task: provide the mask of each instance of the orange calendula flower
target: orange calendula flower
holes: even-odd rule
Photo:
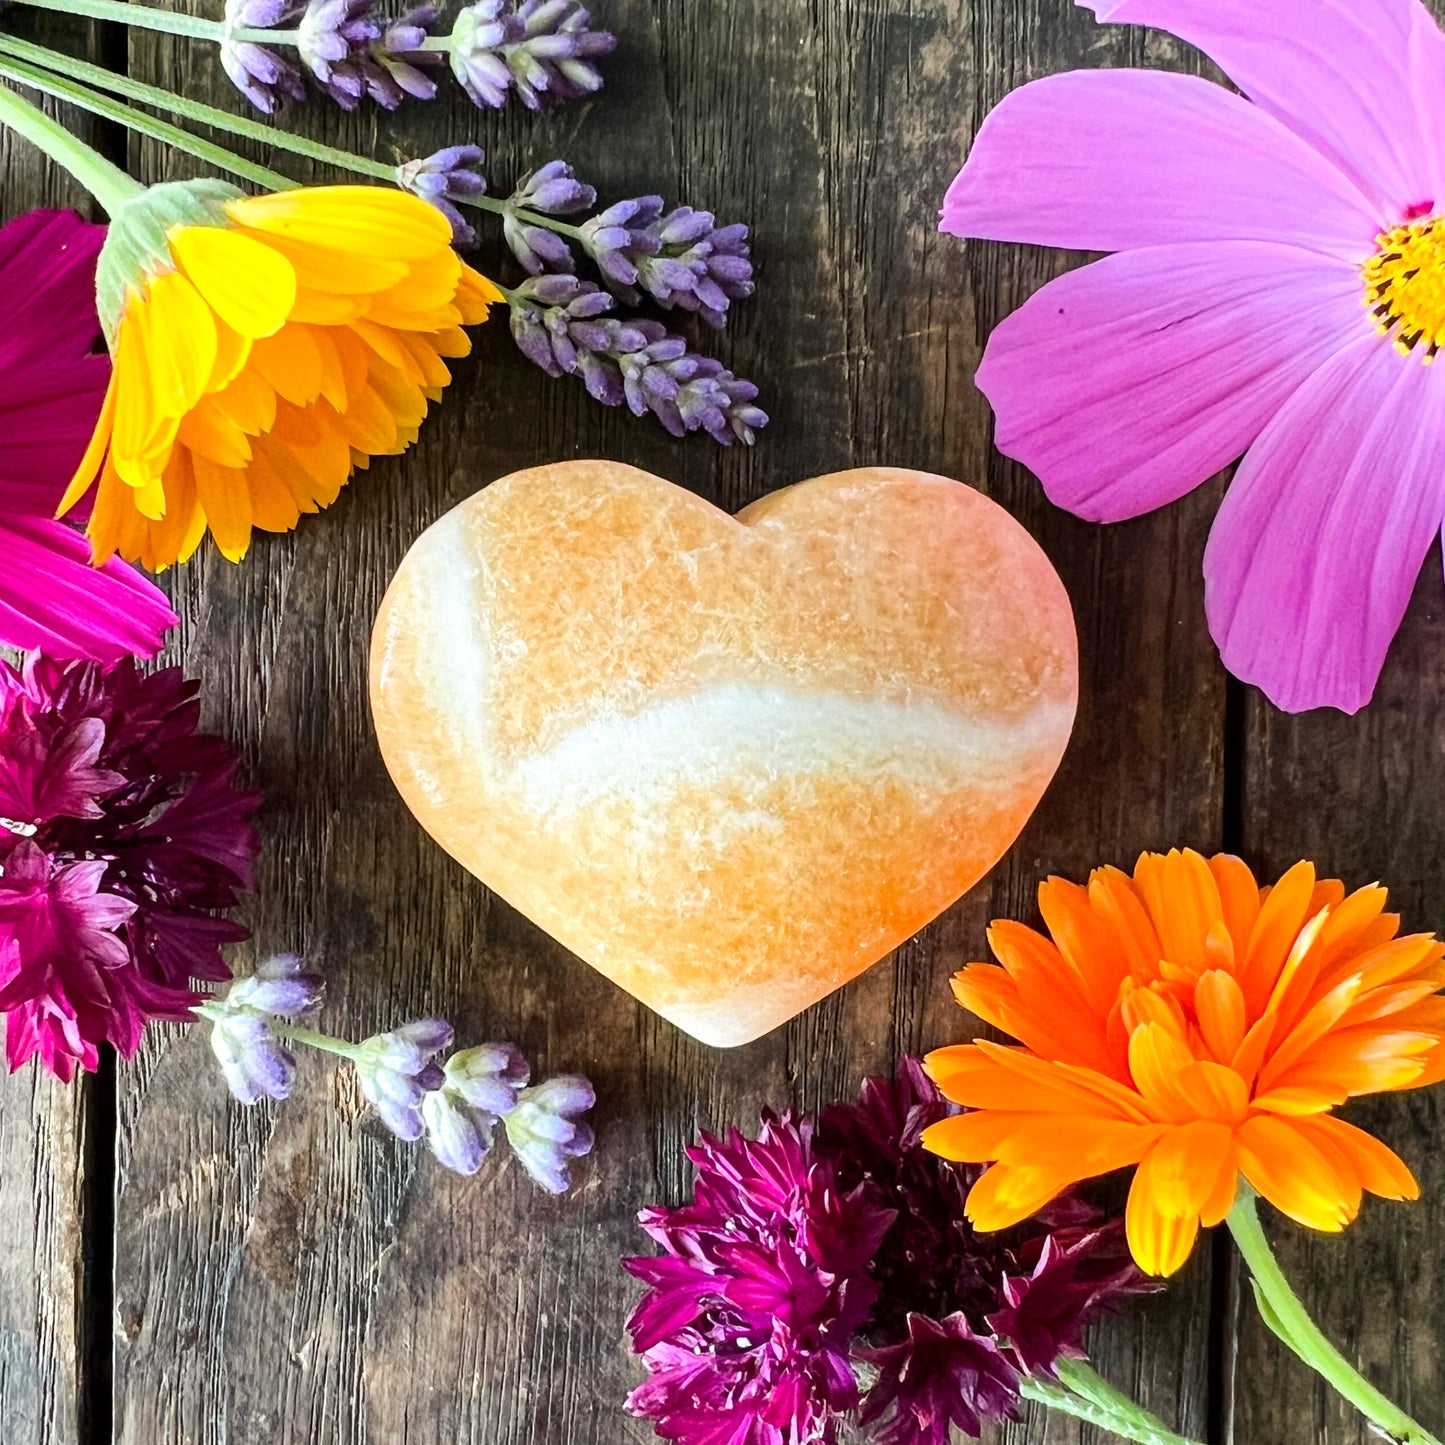
[[[483,321],[501,293],[456,256],[445,216],[408,192],[358,186],[303,189],[251,197],[222,182],[204,181],[155,186],[117,215],[101,258],[97,282],[101,315],[115,363],[99,425],[62,506],[64,512],[98,483],[88,530],[97,563],[116,553],[156,569],[189,557],[209,528],[224,555],[235,561],[246,553],[253,528],[281,533],[334,500],[356,467],[412,444],[429,406],[451,379],[443,358],[465,356],[471,347],[463,326]]]
[[[926,1146],[950,1160],[990,1163],[967,1198],[968,1216],[981,1229],[999,1229],[1028,1217],[1074,1182],[1137,1164],[1127,1207],[1127,1233],[1136,1261],[1152,1274],[1169,1275],[1186,1262],[1200,1227],[1221,1223],[1234,1203],[1240,1175],[1284,1213],[1308,1227],[1337,1232],[1356,1216],[1364,1189],[1387,1198],[1414,1198],[1419,1190],[1406,1164],[1378,1140],[1331,1114],[1353,1096],[1417,1087],[1445,1078],[1445,947],[1431,934],[1398,937],[1399,917],[1385,911],[1386,891],[1374,885],[1349,894],[1337,880],[1317,880],[1312,864],[1299,862],[1272,887],[1261,887],[1239,858],[1176,851],[1141,856],[1132,877],[1112,867],[1095,870],[1086,888],[1054,877],[1040,887],[1040,907],[1052,939],[1014,922],[996,921],[988,937],[1000,965],[972,963],[953,980],[959,1003],[1022,1042],[1011,1048],[985,1041],[937,1050],[926,1063],[945,1094],[973,1111],[936,1124],[925,1135]]]

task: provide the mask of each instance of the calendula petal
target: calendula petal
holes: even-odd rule
[[[290,314],[296,298],[297,282],[293,266],[277,249],[234,229],[208,226],[180,227],[169,236],[171,250],[183,272],[216,315],[238,335],[252,340],[267,337],[280,330]]]
[[[1358,1178],[1344,1176],[1295,1121],[1263,1115],[1250,1118],[1236,1133],[1241,1171],[1256,1190],[1278,1209],[1304,1226],[1327,1232],[1339,1232],[1357,1215],[1361,1190]]]

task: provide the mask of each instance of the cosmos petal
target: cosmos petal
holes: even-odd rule
[[[997,415],[997,448],[1032,469],[1055,504],[1091,521],[1116,521],[1171,503],[1236,459],[1257,437],[1284,403],[1351,338],[1369,334],[1358,270],[1304,250],[1270,243],[1234,241],[1125,251],[1064,275],[1039,290],[994,329],[976,379]]]
[[[1385,340],[1367,336],[1322,365],[1270,421],[1243,461],[1215,520],[1205,555],[1206,611],[1225,666],[1289,713],[1327,705],[1351,714],[1368,703],[1420,569],[1445,515],[1445,385],[1415,357],[1401,357]]]
[[[1203,78],[1144,70],[1088,70],[1052,75],[1010,92],[985,118],[964,167],[946,194],[941,229],[959,236],[1108,252],[1193,242],[1264,241],[1304,246],[1342,261],[1358,261],[1380,227],[1379,213],[1341,171],[1259,107]]]
[[[1420,159],[1428,153],[1411,83],[1410,36],[1417,19],[1434,24],[1417,0],[1284,0],[1079,0],[1103,22],[1148,26],[1168,31],[1202,50],[1262,112],[1277,118],[1311,148],[1353,180],[1374,206],[1397,212],[1431,197],[1431,175]]]

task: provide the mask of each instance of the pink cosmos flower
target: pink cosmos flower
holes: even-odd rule
[[[88,544],[77,528],[55,521],[53,516],[95,426],[109,377],[109,358],[94,349],[100,335],[95,296],[95,267],[106,230],[65,211],[33,211],[0,228],[0,643],[19,649],[43,649],[57,656],[113,661],[128,655],[155,655],[166,629],[177,621],[162,593],[118,558],[94,569]]]
[[[1226,666],[1290,712],[1327,704],[1351,713],[1368,702],[1424,558],[1445,516],[1445,368],[1429,365],[1445,340],[1445,37],[1419,0],[1082,0],[1100,19],[1163,28],[1208,53],[1245,95],[1185,74],[1108,70],[1061,74],[1021,87],[991,112],[944,203],[942,229],[957,235],[1115,253],[1046,286],[993,332],[977,380],[996,411],[998,448],[1032,468],[1058,505],[1092,521],[1126,519],[1173,501],[1245,453],[1216,519],[1204,559],[1208,620]]]

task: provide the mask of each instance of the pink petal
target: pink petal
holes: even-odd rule
[[[87,446],[100,412],[110,372],[109,359],[101,354],[76,354],[0,376],[0,503],[0,514],[53,517],[67,485]]]
[[[1200,49],[1218,64],[1250,99],[1278,118],[1349,176],[1393,222],[1406,207],[1429,200],[1429,176],[1420,163],[1424,138],[1410,88],[1409,35],[1418,15],[1434,26],[1418,0],[1078,0],[1102,20],[1165,29]]]
[[[1181,496],[1238,457],[1280,407],[1319,366],[1357,335],[1372,334],[1356,269],[1310,252],[1263,242],[1215,242],[1123,252],[1068,274],[1044,287],[994,330],[976,379],[997,413],[997,447],[1035,472],[1054,503],[1092,521],[1114,521],[1153,509]]]
[[[36,518],[0,517],[0,644],[29,650],[42,649],[56,657],[113,660],[129,655],[153,656],[160,648],[164,632],[177,621],[163,593],[131,567],[114,558],[98,569],[90,564],[90,547],[81,534],[64,524]]]
[[[1358,262],[1371,252],[1381,219],[1352,183],[1276,120],[1220,86],[1195,77],[1140,70],[1060,73],[1012,91],[984,120],[967,162],[944,199],[942,229],[958,235],[1102,251],[1208,240],[1273,240]]]
[[[95,271],[97,259],[107,228],[89,223],[70,211],[37,210],[17,218],[0,229],[0,374],[9,384],[29,365],[47,366],[55,356],[78,357],[91,349],[101,334],[96,314]]]
[[[1324,365],[1281,410],[1246,456],[1216,518],[1205,554],[1206,609],[1226,667],[1290,713],[1327,705],[1353,713],[1368,702],[1424,559],[1445,514],[1445,378],[1413,356],[1403,358],[1381,337],[1357,341]]]
[[[1445,207],[1445,35],[1424,9],[1418,9],[1411,27],[1408,49],[1411,87],[1423,135],[1419,164],[1427,183],[1430,197],[1440,205]]]

